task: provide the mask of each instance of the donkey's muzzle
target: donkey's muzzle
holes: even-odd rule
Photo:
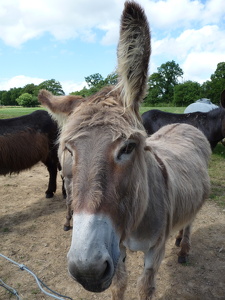
[[[110,218],[102,214],[98,214],[94,215],[82,213],[82,214],[73,214],[73,229],[71,246],[67,256],[68,260],[68,266],[69,272],[73,278],[83,286],[86,290],[94,292],[101,292],[107,289],[111,284],[120,255],[119,243],[120,239],[114,228],[113,224]]]
[[[84,265],[79,264],[79,266],[78,266],[73,263],[69,264],[69,272],[74,279],[78,282],[87,290],[91,292],[102,292],[107,289],[110,285],[111,284],[114,273],[114,267],[112,261],[109,260],[101,261],[96,262],[94,265],[93,261],[90,266],[88,263],[88,267],[85,263]]]

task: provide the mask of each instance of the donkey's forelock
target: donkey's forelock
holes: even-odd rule
[[[98,126],[107,126],[108,133],[112,134],[112,140],[116,140],[120,137],[127,139],[132,135],[137,135],[141,134],[142,136],[146,137],[146,133],[142,124],[137,120],[135,115],[129,110],[125,110],[123,106],[120,98],[120,94],[117,89],[107,87],[98,93],[93,96],[88,98],[85,102],[75,109],[68,119],[67,123],[64,127],[63,131],[62,138],[64,142],[72,142],[77,138],[89,134],[89,129]]]

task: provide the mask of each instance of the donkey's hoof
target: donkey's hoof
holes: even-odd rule
[[[53,198],[54,194],[53,192],[46,192],[46,198]]]
[[[64,225],[64,231],[69,231],[72,227],[69,225]]]
[[[179,247],[181,242],[182,238],[177,238],[175,242],[175,244],[178,248]]]
[[[188,256],[178,256],[178,263],[182,264],[186,264],[188,261]]]

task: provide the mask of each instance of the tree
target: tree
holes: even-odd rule
[[[11,90],[7,91],[3,91],[1,99],[1,104],[6,106],[15,105],[15,104],[11,99]],[[16,104],[17,106],[17,103]]]
[[[37,87],[38,86],[32,83],[30,84],[28,84],[23,87],[23,89],[22,93],[28,93],[32,95],[35,95],[36,93]]]
[[[104,80],[101,74],[97,73],[94,74],[86,77],[85,76],[85,80],[88,85],[89,88],[96,87],[103,84]]]
[[[201,97],[205,97],[210,99],[213,103],[218,104],[220,103],[220,97],[222,92],[225,88],[225,62],[221,62],[217,64],[217,67],[214,73],[211,75],[210,80],[207,81],[202,84],[201,91]]]
[[[211,75],[211,79],[212,81],[216,79],[225,79],[225,62],[221,62],[217,64],[217,67],[215,72],[213,72],[215,73]]]
[[[8,101],[8,98],[10,102],[10,94],[8,97],[8,92],[6,91],[1,91],[1,105],[7,105]]]
[[[10,91],[10,105],[18,105],[17,101],[16,100],[21,94],[23,89],[21,88],[11,88]]]
[[[146,98],[146,104],[167,103],[171,103],[173,100],[174,91],[174,87],[179,83],[179,78],[183,75],[183,71],[182,70],[179,66],[179,64],[177,64],[172,60],[171,62],[167,62],[163,64],[158,68],[158,72],[152,74],[149,78],[149,89],[148,94]],[[157,98],[152,98],[155,97]]]
[[[25,94],[20,95],[16,100],[19,105],[25,107],[33,107],[38,105],[39,104],[36,98],[37,97],[35,97],[28,93],[23,93]]]
[[[190,81],[186,81],[185,83],[179,84],[174,87],[174,95],[173,104],[177,106],[187,106],[200,98],[201,98],[201,87],[199,83],[197,82]]]
[[[89,88],[85,87],[82,90],[70,93],[72,95],[79,95],[83,97],[87,97],[94,94],[104,87],[104,86],[111,85],[115,85],[117,82],[118,75],[114,72],[115,73],[111,73],[104,79],[101,74],[97,73],[93,74],[84,78]]]
[[[57,95],[65,95],[65,94],[60,83],[61,82],[59,82],[54,79],[50,79],[52,80],[47,80],[38,85],[36,90],[35,95],[37,95],[40,89],[45,89],[51,92],[52,94]]]
[[[115,72],[113,72],[109,74],[104,81],[105,81],[105,85],[116,85],[118,81],[118,74]]]
[[[144,105],[148,106],[149,105],[159,105],[160,102],[162,102],[163,91],[161,82],[162,80],[161,75],[158,73],[152,73],[154,74],[150,75],[148,82],[148,87],[149,87],[147,96],[146,97],[144,101]]]

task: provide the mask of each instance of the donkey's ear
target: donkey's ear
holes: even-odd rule
[[[63,96],[56,96],[52,94],[52,93],[44,89],[39,91],[38,98],[39,102],[45,107],[47,108],[50,113],[53,117],[59,124],[61,126],[67,118],[73,111],[76,107],[80,105],[84,100],[84,98],[80,96],[73,95]]]
[[[137,115],[139,110],[139,105],[145,96],[146,92],[148,73],[148,67],[151,50],[150,41],[150,32],[147,18],[142,8],[138,4],[133,1],[126,1],[124,9],[121,19],[120,36],[117,53],[118,59],[118,64],[119,86],[122,91],[122,99],[124,107],[131,107]]]
[[[225,108],[225,90],[223,90],[223,93],[222,91],[221,96],[220,103],[223,108]]]

